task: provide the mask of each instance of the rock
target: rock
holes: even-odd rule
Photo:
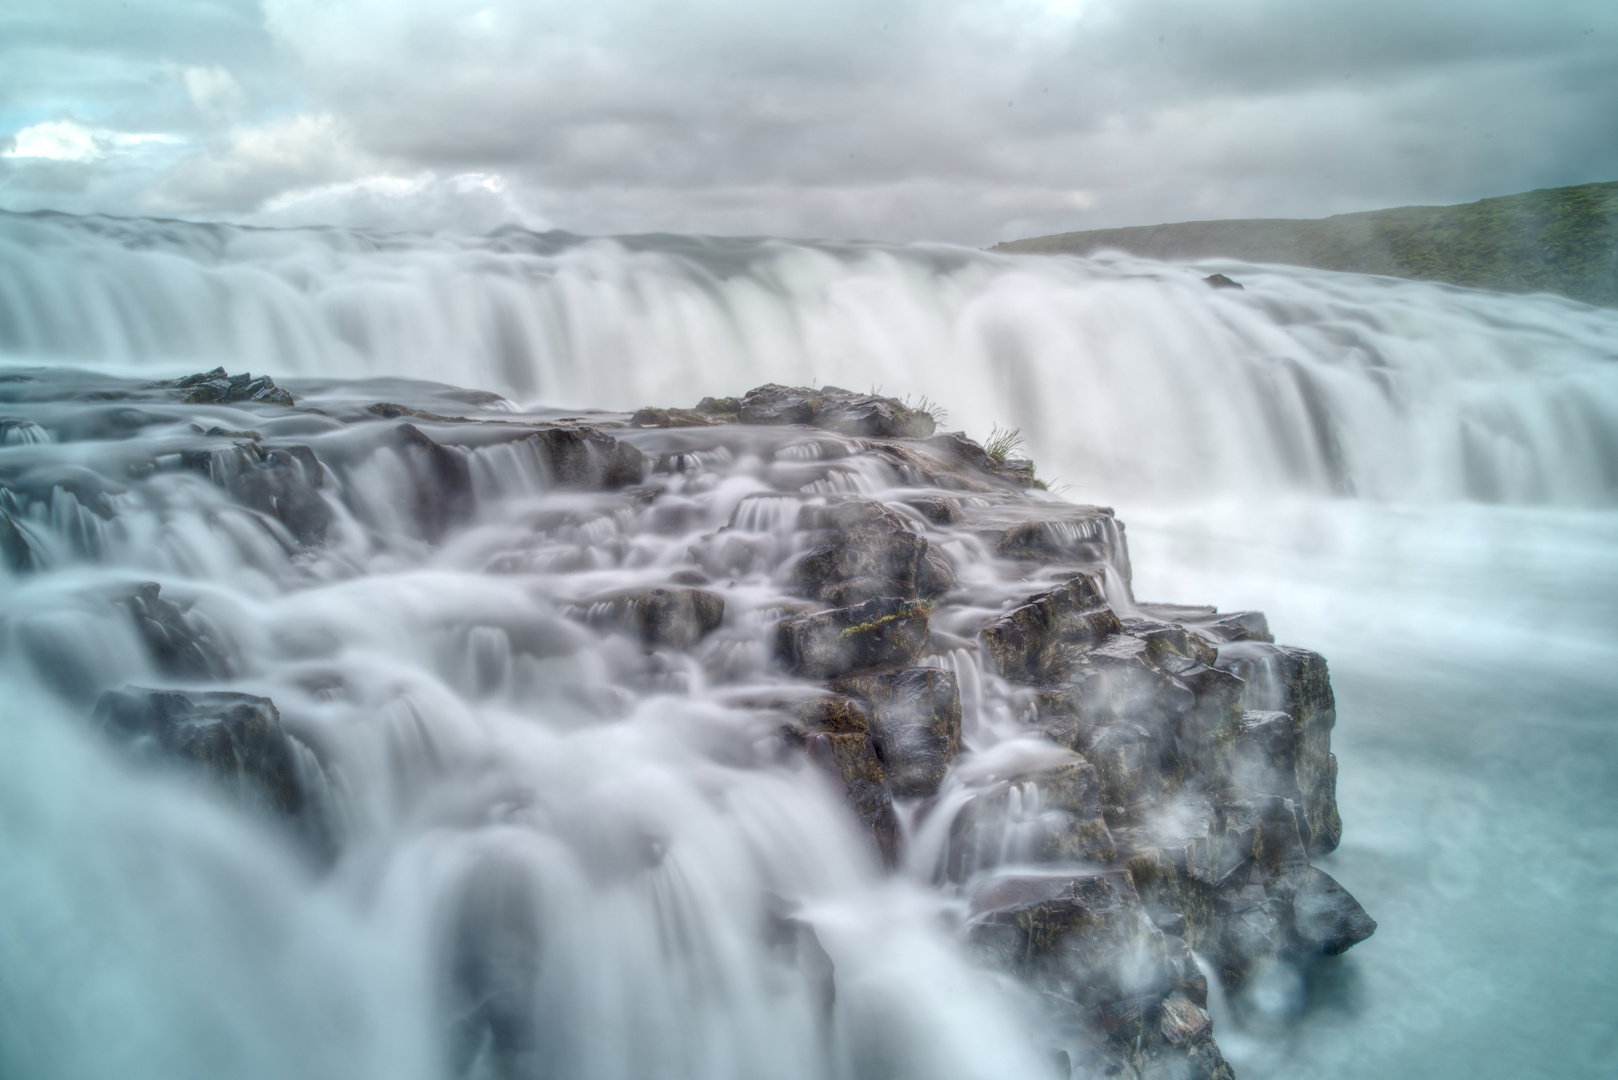
[[[0,509],[0,561],[13,573],[27,573],[35,570],[37,562],[32,543],[27,534],[17,523],[9,510]],[[0,507],[10,502],[10,492],[0,489]]]
[[[1356,900],[1324,871],[1311,867],[1306,878],[1292,898],[1294,936],[1298,949],[1307,954],[1338,955],[1372,935],[1377,925]]]
[[[701,411],[700,406],[698,410],[643,408],[634,413],[630,421],[633,426],[663,428],[697,426],[707,426],[721,421],[712,418],[707,411]],[[704,398],[704,402],[712,402],[711,398]]]
[[[294,406],[294,399],[285,389],[277,387],[269,376],[261,376],[255,379],[247,373],[232,376],[226,373],[222,366],[210,371],[151,384],[155,387],[183,390],[182,400],[192,404],[253,402],[289,406]]]
[[[814,678],[829,678],[864,669],[905,664],[914,660],[929,643],[929,608],[924,602],[892,597],[877,597],[860,604],[786,619],[777,624],[775,652],[792,672]]]
[[[1128,580],[1128,560],[1121,530],[1109,508],[1035,504],[1018,508],[1002,507],[974,514],[964,525],[1000,557],[1026,562],[1075,564],[1088,567],[1111,567],[1123,574],[1125,585]]]
[[[233,692],[177,692],[130,687],[104,693],[95,707],[94,720],[108,736],[146,757],[165,758],[197,767],[233,795],[250,805],[259,805],[292,819],[304,813],[306,800],[293,747],[282,728],[279,714],[271,699]]]
[[[645,473],[645,457],[639,449],[589,426],[546,428],[527,437],[548,464],[552,482],[560,486],[593,489],[614,489],[641,483]]]
[[[270,449],[249,438],[224,449],[195,449],[181,452],[181,467],[201,473],[226,490],[243,505],[280,521],[300,544],[309,545],[322,542],[333,519],[333,511],[318,491],[324,484],[324,471],[311,449],[303,444]],[[207,434],[234,437],[255,435],[212,428]]]
[[[852,499],[827,506],[805,506],[799,515],[799,528],[828,534],[827,541],[809,550],[791,570],[794,588],[799,594],[845,607],[880,595],[909,599],[945,590],[953,583],[953,574],[945,563],[929,557],[927,541],[908,529],[904,519],[880,503]]]
[[[1036,681],[1047,673],[1048,659],[1053,646],[1064,641],[1090,641],[1120,632],[1123,626],[1105,602],[1099,581],[1091,574],[1078,574],[1060,586],[1032,596],[1023,604],[1000,616],[981,631],[981,638],[988,653],[1002,675],[1015,681]]]
[[[932,416],[923,410],[911,409],[896,399],[860,394],[830,386],[815,389],[767,384],[750,391],[739,400],[703,398],[694,412],[705,415],[734,413],[740,423],[769,425],[780,424],[812,425],[847,435],[878,438],[925,437],[932,434],[935,426]]]
[[[1101,784],[1095,767],[1082,759],[1049,769],[1001,780],[973,794],[951,821],[945,863],[945,877],[960,882],[1005,864],[1071,862],[1107,864],[1116,856],[1114,841],[1102,817]]]
[[[1294,734],[1294,776],[1291,785],[1279,778],[1274,782],[1299,793],[1300,825],[1312,856],[1331,852],[1341,840],[1342,824],[1335,797],[1337,762],[1330,749],[1330,733],[1335,724],[1335,702],[1324,657],[1308,650],[1248,640],[1219,647],[1217,666],[1245,680],[1244,707],[1254,711],[1283,711],[1290,715]]]
[[[1216,273],[1202,279],[1205,284],[1216,289],[1230,289],[1243,290],[1245,286],[1220,273]]]
[[[719,626],[723,620],[725,601],[717,594],[696,588],[656,588],[615,597],[598,606],[612,623],[635,634],[649,647],[689,648]]]
[[[137,632],[147,647],[157,668],[165,674],[181,678],[205,680],[227,677],[232,670],[228,651],[213,629],[200,619],[190,616],[178,604],[160,597],[160,584],[148,582],[138,586],[135,592],[119,601],[130,614]]]
[[[1212,1022],[1208,1013],[1184,994],[1177,991],[1168,996],[1161,1007],[1158,1026],[1161,1037],[1172,1046],[1182,1046],[1199,1041],[1211,1033]]]
[[[871,740],[869,720],[859,704],[845,695],[829,694],[798,703],[793,710],[793,721],[779,729],[784,743],[804,749],[809,759],[828,773],[842,786],[846,802],[870,833],[877,856],[890,869],[899,865],[902,833],[886,782],[886,772]]]
[[[904,798],[935,795],[951,760],[960,752],[961,712],[958,688],[954,674],[938,668],[920,667],[841,677],[831,682],[831,689],[867,703],[872,734],[892,792]]]
[[[396,428],[396,442],[410,475],[411,516],[424,539],[435,542],[441,539],[451,527],[464,521],[470,516],[473,504],[470,471],[464,456],[458,451],[435,442],[413,424],[405,423]]]
[[[991,883],[974,897],[970,939],[991,961],[1022,976],[1045,991],[1081,1006],[1096,1007],[1168,991],[1171,985],[1162,935],[1150,921],[1127,870],[1111,870],[1074,876],[1008,877]]]
[[[541,897],[531,869],[518,858],[490,852],[467,873],[449,921],[446,952],[451,1067],[459,1075],[469,1074],[480,1058],[492,1061],[494,1076],[532,1076],[539,1050],[540,981],[542,944],[537,913],[541,910]]]

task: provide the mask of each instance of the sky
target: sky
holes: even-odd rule
[[[1595,0],[672,0],[9,0],[0,7],[0,209],[479,232],[508,224],[589,234],[667,232],[942,241],[975,245],[1066,230],[1224,217],[1309,217],[1396,205],[1453,203],[1540,187],[1618,179],[1618,2]]]

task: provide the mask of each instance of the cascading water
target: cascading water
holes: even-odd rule
[[[364,409],[397,401],[430,437],[437,417],[552,421],[580,409],[683,406],[773,380],[928,396],[971,432],[1020,425],[1032,457],[1083,502],[1113,500],[1132,527],[1137,593],[1267,608],[1283,635],[1326,650],[1339,686],[1345,844],[1332,865],[1385,927],[1329,986],[1258,985],[1215,1020],[1242,1074],[1388,1075],[1566,1060],[1594,1075],[1609,1049],[1592,1029],[1601,980],[1566,968],[1578,951],[1615,960],[1610,832],[1571,823],[1611,811],[1610,670],[1618,670],[1611,506],[1618,483],[1618,316],[1565,301],[1276,268],[1224,267],[1248,289],[1210,291],[1192,269],[1140,261],[1011,259],[954,249],[659,238],[607,241],[515,233],[460,239],[0,214],[0,397],[6,717],[0,741],[0,1074],[23,1076],[440,1076],[458,1069],[574,1077],[1047,1077],[1055,1036],[1031,993],[978,967],[958,944],[959,904],[932,883],[1010,860],[1045,810],[1037,789],[1005,788],[1012,828],[952,867],[939,831],[960,799],[1028,755],[1015,697],[963,646],[928,659],[958,677],[966,745],[929,816],[911,821],[904,873],[886,877],[820,770],[772,755],[751,704],[791,683],[772,665],[766,638],[790,604],[779,571],[807,543],[796,527],[804,499],[889,493],[914,481],[820,436],[690,445],[663,431],[633,433],[666,491],[649,507],[629,493],[570,490],[529,444],[492,438],[465,450],[462,502],[421,499],[439,461]],[[86,723],[102,691],[130,684],[211,687],[224,677],[230,690],[272,699],[305,758],[321,844],[267,824],[187,775],[131,766]],[[610,597],[664,583],[689,563],[725,597],[724,622],[692,650],[650,649],[616,629]],[[303,408],[173,405],[141,384],[219,364],[283,380]],[[927,525],[975,610],[989,613],[1031,588],[964,535]],[[258,444],[310,446],[314,460],[253,461],[303,477],[319,503],[250,505],[232,470]],[[145,582],[211,645],[190,662],[155,653],[130,613]],[[1549,919],[1538,960],[1512,950],[1501,921]],[[1492,1021],[1539,978],[1556,984],[1518,1030]],[[1492,881],[1518,866],[1544,884],[1493,896]],[[1503,975],[1464,951],[1467,936],[1500,951]],[[1509,1045],[1467,1050],[1492,1025]]]

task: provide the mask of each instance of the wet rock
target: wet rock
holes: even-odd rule
[[[1373,934],[1377,924],[1348,892],[1324,871],[1311,867],[1304,881],[1293,895],[1294,934],[1298,949],[1307,954],[1338,955]]]
[[[294,400],[288,391],[278,387],[269,376],[252,377],[248,372],[230,376],[222,366],[210,371],[154,383],[154,387],[180,390],[182,400],[195,404],[253,402],[293,407]]]
[[[784,619],[777,626],[775,653],[792,672],[815,678],[829,678],[864,669],[905,664],[915,659],[928,644],[930,608],[924,602],[892,597],[879,597],[851,606]]]
[[[119,601],[129,613],[137,632],[147,647],[157,668],[165,674],[181,678],[205,680],[227,677],[231,671],[229,652],[212,627],[177,604],[162,597],[160,584],[148,582],[138,586],[135,592]]]
[[[725,606],[724,599],[717,594],[696,588],[655,588],[646,591],[616,597],[599,606],[606,618],[614,624],[635,634],[649,647],[689,648],[722,624]]]
[[[953,573],[945,563],[929,555],[927,541],[908,529],[905,520],[881,503],[850,499],[827,506],[806,506],[799,514],[799,528],[824,533],[827,541],[812,548],[792,568],[793,587],[799,594],[845,607],[880,595],[909,599],[942,591],[953,584]]]
[[[324,485],[324,471],[311,449],[303,444],[266,449],[258,440],[238,441],[226,449],[191,449],[181,453],[181,467],[200,473],[228,491],[241,504],[280,521],[300,544],[309,545],[324,541],[334,514],[318,490]],[[255,433],[228,433],[215,427],[208,433],[235,436]]]
[[[833,681],[830,689],[865,702],[875,743],[893,793],[904,798],[935,795],[949,764],[960,751],[961,711],[958,688],[954,674],[931,666],[847,676]]]
[[[548,463],[551,478],[558,486],[594,489],[614,489],[641,483],[645,473],[645,457],[637,447],[614,438],[591,426],[547,428],[528,437]]]
[[[1128,562],[1121,531],[1109,508],[1036,504],[1015,509],[1004,507],[974,515],[963,524],[1000,557],[1021,561],[1044,563],[1060,562],[1095,567],[1110,566],[1123,573],[1127,584]]]
[[[1215,273],[1202,279],[1209,287],[1217,289],[1229,289],[1244,290],[1243,285],[1221,273]]]
[[[1166,998],[1161,1006],[1158,1029],[1163,1040],[1173,1046],[1182,1046],[1199,1041],[1211,1033],[1212,1021],[1205,1009],[1177,990]]]
[[[667,409],[649,407],[643,408],[634,413],[630,422],[635,427],[669,428],[674,427],[707,426],[721,421],[714,419],[708,411],[702,411],[700,403],[697,410],[689,410],[673,408]],[[712,402],[712,398],[704,398],[703,403]]]
[[[896,399],[860,394],[830,386],[815,389],[767,384],[750,391],[740,399],[702,399],[695,411],[706,416],[731,412],[725,406],[734,401],[734,413],[741,424],[794,424],[811,425],[848,435],[879,438],[924,437],[932,434],[935,424],[930,413],[908,407]]]
[[[1007,864],[1028,863],[1112,863],[1116,854],[1114,842],[1102,816],[1101,783],[1096,769],[1086,761],[1080,760],[1033,773],[1001,780],[973,794],[951,822],[944,871],[949,880],[964,881],[981,872]]]
[[[530,869],[517,859],[489,854],[469,871],[459,892],[447,937],[447,973],[451,1068],[456,1075],[483,1074],[516,1077],[533,1075],[541,1048],[538,1028],[542,941],[538,920],[541,908],[538,885]]]
[[[1122,625],[1106,603],[1099,582],[1093,575],[1079,574],[1058,587],[1030,596],[1027,602],[1000,616],[981,631],[981,640],[1001,675],[1017,681],[1035,681],[1047,673],[1052,649],[1060,642],[1095,640],[1122,631]]]
[[[186,763],[200,769],[245,804],[260,805],[286,817],[299,817],[307,807],[294,748],[282,728],[279,713],[270,699],[234,692],[177,692],[131,687],[104,693],[95,707],[93,721],[110,737],[144,756]]]
[[[412,518],[424,539],[437,542],[453,527],[470,517],[473,503],[470,470],[463,453],[432,440],[413,424],[405,423],[396,428],[396,442],[410,475],[408,496]]]
[[[1294,734],[1294,761],[1292,785],[1283,778],[1284,764],[1278,764],[1276,784],[1299,793],[1300,824],[1312,856],[1334,851],[1341,838],[1342,824],[1335,797],[1338,764],[1330,749],[1330,736],[1337,716],[1325,658],[1309,650],[1248,640],[1220,647],[1216,665],[1243,679],[1247,687],[1243,703],[1252,711],[1283,711],[1290,715]]]
[[[886,774],[870,734],[870,721],[861,706],[847,695],[829,694],[802,701],[792,708],[792,721],[779,730],[785,745],[803,749],[811,761],[823,769],[842,786],[846,802],[870,833],[876,854],[889,869],[899,864],[902,832],[886,782]]]
[[[11,512],[6,507],[10,501],[10,491],[0,490],[0,562],[13,573],[28,573],[36,568],[36,558],[32,542],[23,528],[19,527]]]
[[[1111,870],[1074,876],[1008,877],[991,883],[974,897],[970,939],[990,960],[1066,1000],[1091,1008],[1166,992],[1170,987],[1163,937],[1149,919],[1127,870]]]

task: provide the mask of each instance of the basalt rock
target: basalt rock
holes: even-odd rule
[[[929,643],[929,607],[919,601],[890,597],[877,597],[859,604],[782,620],[777,626],[775,652],[791,672],[814,678],[830,678],[865,669],[906,664],[914,660]]]
[[[960,752],[961,709],[956,676],[939,668],[919,667],[845,676],[830,683],[832,690],[865,701],[875,743],[893,794],[910,797],[935,795],[951,760]]]
[[[833,386],[817,389],[769,384],[753,389],[740,398],[703,398],[693,410],[645,408],[635,413],[632,421],[636,426],[661,427],[696,426],[717,423],[737,423],[770,425],[793,424],[813,426],[847,435],[878,438],[925,437],[932,434],[936,426],[931,414],[894,399],[871,394],[860,394]]]
[[[692,588],[655,588],[646,591],[615,597],[598,605],[606,620],[636,635],[647,647],[689,648],[719,626],[723,620],[725,605],[723,597],[708,591]]]
[[[1109,864],[1117,857],[1114,842],[1102,815],[1101,786],[1098,771],[1086,761],[1078,759],[1065,764],[1009,778],[974,792],[951,821],[944,871],[950,881],[963,882],[984,871],[1006,863]]]
[[[1106,603],[1099,581],[1091,574],[1078,574],[1062,585],[1030,597],[1027,602],[1003,615],[981,632],[983,642],[1001,675],[1017,681],[1035,681],[1048,670],[1051,651],[1062,642],[1091,641],[1122,631],[1122,625]]]
[[[321,464],[308,446],[266,447],[252,438],[254,432],[233,432],[214,427],[207,432],[208,436],[242,438],[228,447],[186,450],[181,453],[181,467],[200,473],[231,493],[239,503],[279,521],[300,544],[308,545],[324,541],[334,513],[319,492],[325,481]]]
[[[289,392],[279,387],[267,376],[252,377],[248,372],[230,376],[222,366],[210,371],[154,383],[154,387],[178,390],[183,401],[195,404],[231,404],[244,402],[272,404],[290,407],[296,404]]]
[[[230,652],[209,624],[172,601],[162,597],[160,584],[147,582],[139,585],[133,593],[119,601],[125,608],[158,669],[165,674],[181,678],[204,680],[222,678],[231,674]]]
[[[887,775],[872,738],[869,718],[858,702],[842,694],[824,694],[790,705],[791,720],[778,729],[784,745],[805,751],[810,761],[827,772],[843,789],[845,804],[857,815],[871,836],[875,851],[885,866],[896,867],[900,858],[902,833],[887,783]]]
[[[953,572],[947,563],[928,551],[928,542],[908,528],[904,518],[881,504],[857,499],[822,506],[807,506],[799,514],[799,528],[823,534],[827,541],[812,548],[793,566],[793,583],[797,593],[845,607],[880,595],[907,599],[931,596],[946,590],[955,582]]]
[[[323,826],[306,786],[298,750],[282,727],[279,712],[269,698],[233,692],[181,692],[131,687],[104,692],[94,709],[93,722],[110,738],[147,760],[167,760],[199,770],[244,805],[259,808],[299,824],[306,833],[318,834]]]
[[[560,486],[593,489],[613,489],[640,483],[644,476],[645,458],[639,449],[589,426],[547,428],[528,436],[548,463],[552,481]]]

